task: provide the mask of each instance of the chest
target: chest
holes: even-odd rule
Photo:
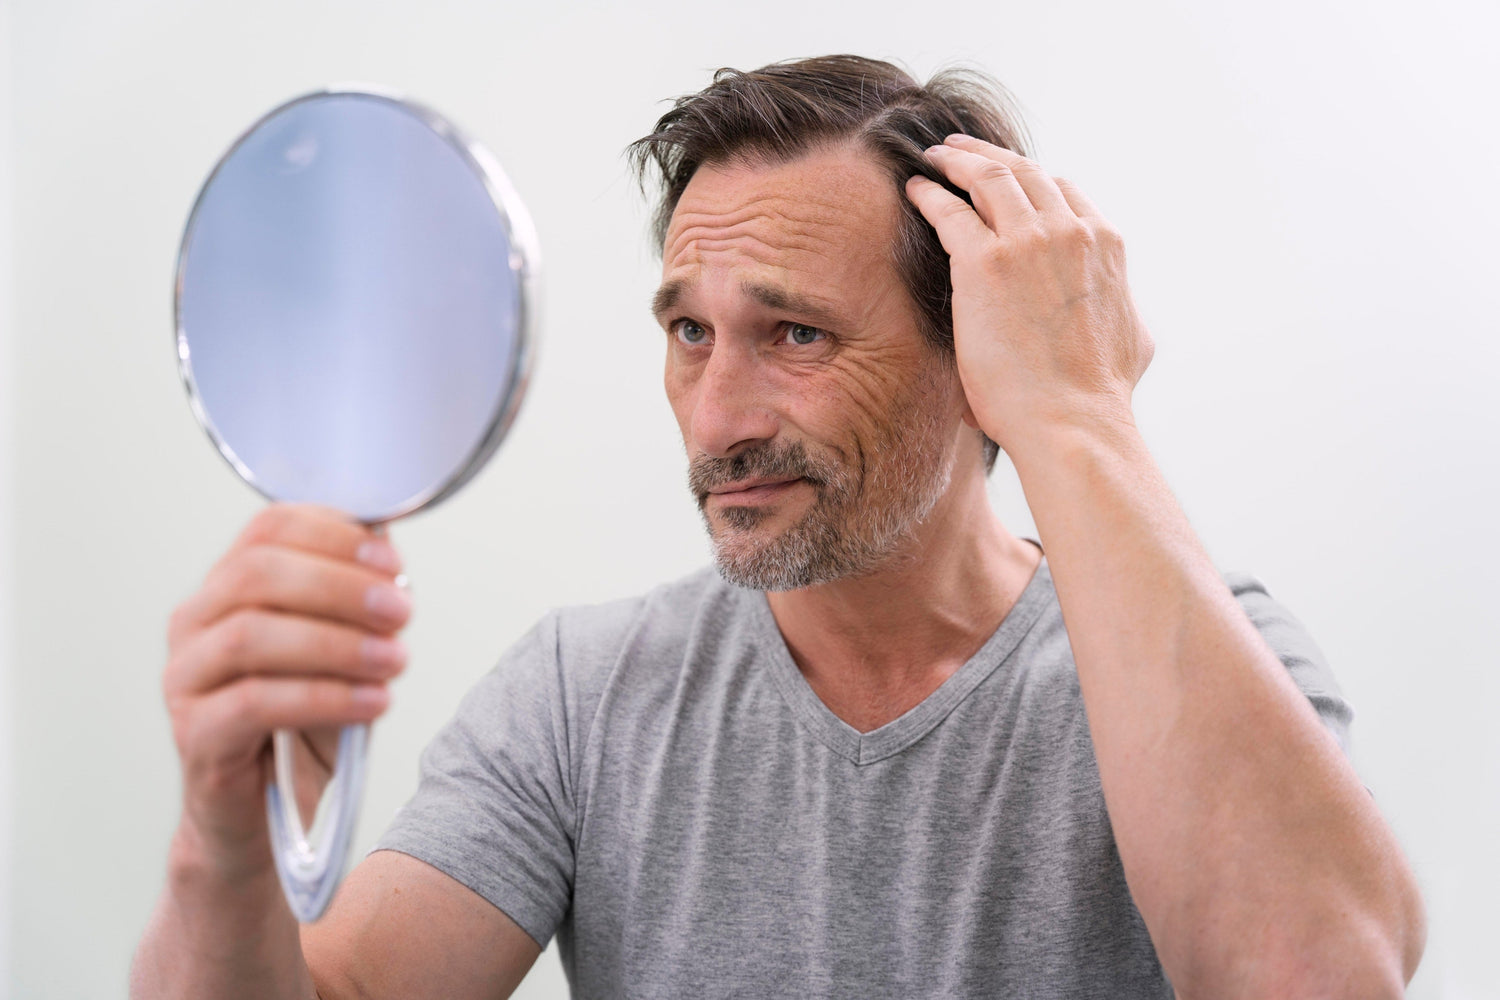
[[[737,995],[733,984],[755,984],[754,996],[838,994],[854,983],[854,995],[971,995],[983,984],[1054,981],[1061,961],[1075,989],[1099,954],[1123,955],[1149,984],[1161,971],[1128,892],[1107,817],[1081,703],[1027,714],[1026,699],[972,697],[912,745],[881,759],[858,763],[822,741],[773,690],[746,688],[734,702],[699,711],[664,711],[648,726],[632,725],[606,734],[590,778],[577,846],[573,912],[563,936],[568,954],[588,950],[590,970],[608,966],[659,995]],[[1098,948],[1102,941],[1125,943],[1124,951]]]

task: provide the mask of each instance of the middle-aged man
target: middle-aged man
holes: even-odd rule
[[[172,619],[165,689],[184,772],[184,812],[171,848],[169,881],[132,972],[137,997],[483,998],[508,995],[554,933],[576,997],[1398,997],[1425,944],[1423,905],[1402,853],[1344,752],[1350,713],[1311,638],[1253,576],[1217,572],[1171,494],[1132,420],[1132,392],[1154,351],[1130,298],[1120,237],[1079,189],[1030,161],[1001,95],[973,76],[946,73],[922,85],[888,63],[832,56],[718,75],[706,90],[682,99],[634,149],[637,166],[660,173],[663,280],[653,304],[667,343],[665,379],[718,565],[633,600],[549,614],[478,684],[423,757],[420,788],[320,921],[300,931],[280,898],[261,811],[267,735],[274,726],[327,726],[377,717],[406,655],[395,637],[409,613],[394,549],[367,530],[320,508],[275,505],[256,518]],[[998,446],[1013,462],[1037,525],[1038,541],[1015,538],[989,510],[984,482]]]

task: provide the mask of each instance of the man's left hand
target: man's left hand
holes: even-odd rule
[[[1120,421],[1133,424],[1130,394],[1152,358],[1154,345],[1135,308],[1127,285],[1123,240],[1087,197],[1067,180],[1052,177],[1031,159],[973,137],[956,135],[927,151],[929,158],[952,183],[970,194],[973,206],[924,176],[909,179],[906,194],[933,226],[951,259],[955,348],[960,376],[977,426],[1010,453],[1039,433],[1057,426],[1090,427]]]

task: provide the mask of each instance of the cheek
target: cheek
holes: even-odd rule
[[[675,362],[673,352],[668,348],[664,368],[663,385],[667,399],[682,432],[686,436],[689,421],[691,414],[693,381],[683,366]]]
[[[914,388],[924,380],[930,380],[930,375],[909,358],[884,353],[841,357],[821,374],[819,391],[809,395],[818,400],[821,409],[834,411],[850,432],[866,437],[870,431],[885,426],[898,419],[905,402],[910,400]]]

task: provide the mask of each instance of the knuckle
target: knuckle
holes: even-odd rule
[[[168,617],[166,628],[166,637],[169,650],[175,648],[181,640],[189,627],[189,612],[185,601],[174,607]]]
[[[1103,246],[1115,250],[1123,249],[1124,242],[1121,233],[1110,223],[1101,221],[1092,225],[1092,231],[1097,242]]]
[[[982,253],[985,264],[996,269],[1004,269],[1010,267],[1019,255],[1020,251],[1013,237],[1003,236],[989,242]]]
[[[272,503],[258,511],[247,524],[240,536],[240,543],[251,546],[268,543],[279,539],[289,518],[290,512],[285,504]]]
[[[266,545],[256,544],[241,551],[224,564],[221,575],[221,585],[225,587],[232,602],[236,604],[261,594],[269,577],[270,550]]]
[[[170,696],[164,699],[174,740],[180,752],[185,751],[192,743],[193,730],[191,714],[185,698]]]
[[[1044,252],[1055,239],[1054,235],[1039,217],[1036,221],[1013,232],[1007,242],[1012,255],[1036,255]]]
[[[183,687],[183,676],[184,668],[179,657],[173,655],[168,658],[160,679],[163,698],[171,716],[173,704]]]
[[[218,625],[218,652],[221,659],[229,665],[244,667],[252,661],[261,637],[264,620],[260,612],[247,608],[237,610],[224,618]]]
[[[1095,230],[1082,220],[1075,217],[1062,224],[1064,238],[1071,243],[1086,248],[1093,248],[1098,242]]]
[[[948,219],[955,219],[973,211],[969,204],[961,200],[955,200],[944,203],[944,205],[940,210],[941,217]]]
[[[262,679],[254,677],[243,677],[230,688],[227,695],[228,709],[235,717],[259,722],[264,720],[267,710],[267,685]]]
[[[1004,179],[1012,175],[1012,169],[1005,164],[992,160],[987,160],[979,167],[978,174],[979,179],[983,181],[995,181]]]

